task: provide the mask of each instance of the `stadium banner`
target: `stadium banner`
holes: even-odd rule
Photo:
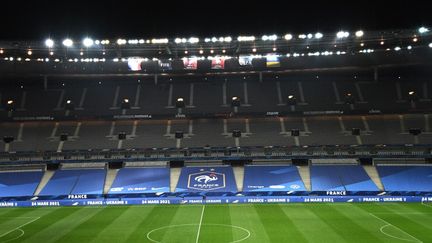
[[[226,58],[224,57],[223,57],[218,56],[209,58],[211,61],[211,69],[218,70],[224,69],[225,67],[225,62]]]
[[[99,206],[122,205],[152,205],[175,204],[242,204],[259,203],[263,204],[280,203],[357,203],[380,202],[384,203],[389,202],[418,202],[416,203],[432,202],[432,197],[410,196],[377,196],[373,197],[351,196],[281,196],[255,197],[247,197],[233,196],[231,197],[183,198],[179,197],[167,198],[117,198],[105,199],[59,200],[16,201],[6,202],[0,201],[0,208],[15,207],[46,207],[69,206]]]
[[[270,68],[275,67],[279,67],[281,66],[279,58],[279,56],[275,54],[270,54],[266,55],[266,66]]]
[[[189,70],[196,70],[197,68],[198,62],[198,58],[194,57],[190,57],[192,58],[183,58],[184,69]]]
[[[239,65],[242,66],[252,66],[252,61],[254,58],[254,56],[250,55],[240,55],[238,61],[239,59]]]
[[[144,60],[144,58],[138,57],[132,57],[127,59],[128,63],[129,70],[134,71],[141,71],[142,69],[141,65]]]
[[[232,168],[227,166],[217,166],[213,167],[183,167],[181,173],[176,190],[176,192],[233,192],[237,191],[236,185]]]

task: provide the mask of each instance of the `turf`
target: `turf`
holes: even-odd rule
[[[432,242],[432,204],[408,203],[357,204],[341,203],[339,204],[285,204],[205,205],[112,206],[106,207],[68,207],[46,208],[16,208],[0,209],[0,242],[157,242],[201,243],[208,242],[222,243],[233,242],[333,242]]]

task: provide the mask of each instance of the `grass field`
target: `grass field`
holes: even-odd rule
[[[349,204],[338,204],[257,204],[205,205],[116,206],[104,207],[69,207],[47,208],[16,208],[0,209],[0,242],[148,242],[179,242],[183,243],[212,242],[218,243],[239,242],[354,242],[432,242],[432,205],[415,203]]]

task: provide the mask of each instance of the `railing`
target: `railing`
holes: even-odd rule
[[[123,149],[119,150],[115,149],[89,150],[70,150],[61,152],[49,151],[37,151],[0,153],[0,164],[18,164],[22,163],[31,164],[49,163],[70,162],[103,162],[126,161],[177,161],[240,160],[247,160],[298,159],[327,158],[432,158],[432,145],[419,145],[405,144],[403,145],[343,145],[321,146],[266,146],[244,147],[211,147],[189,148],[151,148]]]

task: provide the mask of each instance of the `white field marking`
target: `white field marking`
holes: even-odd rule
[[[380,228],[380,232],[389,237],[405,241],[413,242],[424,243],[418,239],[405,231],[396,226],[381,218],[372,213],[369,213],[370,215],[379,220],[385,223],[387,225],[385,225]],[[411,237],[413,240],[406,239],[400,238],[384,232],[384,228],[389,227],[387,226],[392,226],[402,232]]]
[[[424,202],[421,203],[421,204],[427,207],[428,207],[432,208],[432,206],[427,204]]]
[[[16,227],[13,229],[4,233],[1,236],[0,234],[0,238],[1,238],[16,230],[20,229],[20,228],[25,226],[31,223],[32,223],[37,220],[41,218],[40,217],[36,217],[32,220],[28,221],[28,222],[21,225],[17,227]]]
[[[226,243],[237,243],[243,241],[247,239],[251,236],[251,232],[248,230],[242,227],[233,225],[221,224],[202,224],[205,226],[217,226],[228,227],[238,229],[246,233],[247,235],[241,239],[228,242]],[[196,226],[198,225],[196,224],[179,224],[177,225],[173,225],[163,226],[152,230],[148,232],[146,236],[149,241],[156,243],[161,243],[161,242],[151,238],[150,235],[155,232],[161,230],[169,228],[181,227]]]
[[[199,224],[198,229],[197,235],[196,238],[196,243],[198,243],[199,239],[200,232],[203,218],[205,209],[205,203],[202,208],[202,210]]]
[[[15,229],[22,232],[21,233],[21,234],[14,238],[6,240],[7,241],[1,241],[1,243],[4,243],[9,242],[20,238],[26,233],[21,229]]]

